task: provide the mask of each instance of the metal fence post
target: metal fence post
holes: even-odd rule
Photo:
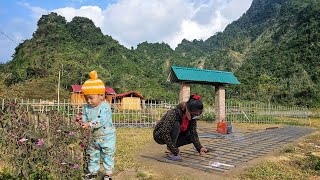
[[[2,99],[2,110],[4,110],[4,99]]]

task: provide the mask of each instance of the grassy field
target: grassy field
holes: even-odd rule
[[[320,179],[320,156],[317,155],[320,154],[320,132],[315,132],[297,143],[284,148],[275,156],[264,160],[255,166],[246,170],[240,174],[235,176],[234,179]],[[138,163],[134,156],[134,154],[142,149],[144,145],[146,145],[152,141],[152,129],[132,129],[124,128],[122,129],[118,129],[117,133],[118,137],[117,145],[116,168],[118,168],[118,173],[124,172],[129,170],[136,179],[159,179],[162,174],[154,174],[143,169],[146,168]],[[310,119],[312,127],[320,128],[320,118],[313,118]],[[173,179],[189,179],[185,177],[170,177]],[[259,125],[246,126],[259,129]]]
[[[320,179],[320,132],[315,132],[297,143],[295,143],[286,147],[275,156],[271,158],[268,158],[255,166],[246,170],[240,174],[236,175],[233,179]],[[152,134],[153,129],[149,128],[117,128],[117,149],[115,157],[115,172],[114,174],[116,179],[124,179],[122,177],[133,179],[160,179],[165,176],[154,171],[150,171],[150,169],[139,163],[136,154],[153,141]],[[314,127],[320,128],[320,118],[312,118],[310,120],[313,128]],[[171,177],[168,179],[189,179],[191,178],[181,177]],[[247,127],[259,129],[259,125],[253,125]],[[1,170],[1,158],[0,160],[0,172]]]
[[[137,171],[140,166],[135,159],[135,153],[136,153],[141,150],[144,146],[154,140],[152,138],[152,133],[153,129],[149,128],[118,128],[117,131],[117,140],[116,149],[117,147],[115,158],[115,167],[118,171],[133,170]]]

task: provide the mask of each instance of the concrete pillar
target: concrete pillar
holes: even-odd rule
[[[182,102],[187,102],[189,100],[190,94],[190,84],[186,83],[181,83],[180,90],[179,100],[180,104]]]
[[[215,105],[216,117],[216,122],[220,122],[221,121],[226,120],[225,105],[225,86],[221,84],[215,86]]]

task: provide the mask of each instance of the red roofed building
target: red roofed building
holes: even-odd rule
[[[106,94],[115,95],[116,93],[112,88],[108,87],[106,87],[105,90],[106,90]]]
[[[77,92],[81,93],[81,87],[83,86],[79,85],[71,85],[72,92]]]
[[[117,93],[116,98],[131,97],[139,97],[140,99],[144,99],[144,97],[138,93],[134,91],[129,91],[131,92],[121,93],[123,94],[118,94]]]

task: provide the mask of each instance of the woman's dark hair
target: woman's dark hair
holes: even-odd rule
[[[190,112],[198,111],[199,110],[203,110],[203,104],[201,100],[201,97],[198,95],[191,95],[188,101],[187,102],[187,108],[189,111]]]

